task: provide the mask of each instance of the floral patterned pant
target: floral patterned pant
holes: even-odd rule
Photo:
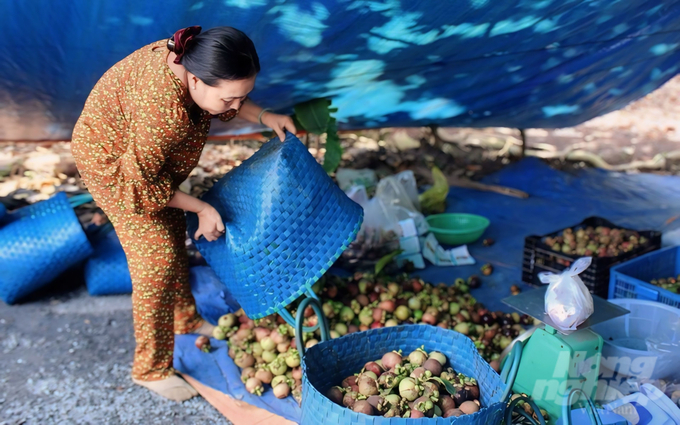
[[[193,331],[200,325],[202,320],[196,312],[195,301],[190,291],[188,257],[185,244],[186,226],[184,212],[178,209],[167,207],[151,215],[127,214],[120,216],[108,215],[125,251],[132,280],[133,290],[132,296],[134,329],[136,344],[132,374],[133,378],[148,381],[164,379],[173,373],[172,364],[173,360],[174,334],[184,334]]]

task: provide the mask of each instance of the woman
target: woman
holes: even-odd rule
[[[210,336],[214,327],[198,317],[188,281],[188,259],[185,246],[186,228],[184,211],[194,211],[199,216],[199,226],[194,238],[205,237],[209,242],[218,239],[226,230],[218,212],[205,202],[177,190],[197,164],[214,115],[227,122],[238,114],[247,120],[269,126],[284,141],[285,130],[295,133],[292,118],[264,110],[247,99],[253,87],[260,67],[254,44],[243,32],[230,27],[217,27],[201,33],[201,27],[191,27],[178,31],[171,39],[153,43],[131,54],[107,71],[92,91],[74,130],[72,141],[72,152],[82,178],[97,203],[109,217],[125,251],[133,284],[132,302],[136,347],[132,372],[133,382],[172,400],[182,401],[195,396],[197,392],[172,370],[174,334],[196,333]]]

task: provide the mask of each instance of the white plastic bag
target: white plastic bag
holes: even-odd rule
[[[539,278],[541,282],[549,284],[545,297],[545,310],[559,330],[576,330],[577,326],[584,322],[595,311],[592,296],[578,275],[588,268],[592,260],[590,256],[579,259],[568,269],[561,274],[545,273],[540,273]]]
[[[415,203],[419,204],[417,196],[417,189],[413,190],[415,187],[415,179],[412,172],[402,172],[402,173],[381,179],[377,186],[375,197],[381,199],[386,205],[395,206],[399,206],[413,212],[420,212]]]

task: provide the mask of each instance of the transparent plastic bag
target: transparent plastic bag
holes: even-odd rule
[[[549,284],[545,297],[545,310],[559,330],[574,330],[594,312],[594,305],[592,296],[578,275],[588,268],[592,261],[591,257],[585,257],[576,261],[571,267],[560,274],[546,273],[540,273],[539,278],[541,282]]]
[[[377,182],[377,177],[375,171],[370,169],[354,169],[338,168],[335,176],[339,186],[343,191],[347,191],[351,186],[363,186],[367,188],[370,188],[375,186]]]
[[[664,378],[676,379],[680,379],[680,367],[676,366],[680,363],[680,316],[674,316],[671,322],[666,321],[661,325],[654,329],[654,333],[645,339],[648,352],[658,355],[655,366],[655,370],[664,371]]]
[[[415,179],[411,171],[406,171],[396,175],[383,178],[378,184],[376,191],[375,197],[380,199],[387,205],[402,207],[410,211],[417,212],[420,210],[416,206],[416,203],[419,206]]]

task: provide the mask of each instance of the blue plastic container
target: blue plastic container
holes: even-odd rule
[[[363,221],[363,209],[344,194],[296,137],[290,134],[282,144],[277,137],[263,145],[261,149],[215,184],[201,199],[216,208],[225,222],[226,234],[213,243],[202,239],[194,242],[199,251],[251,319],[257,319],[279,311],[305,293],[311,292],[312,285],[322,276],[354,239]],[[188,216],[188,233],[193,237],[198,226],[197,216],[191,212]]]
[[[15,303],[22,298],[43,287],[72,266],[86,259],[92,252],[92,247],[65,193],[61,192],[51,198],[19,209],[6,215],[3,225],[0,229],[0,298],[9,304]]]
[[[506,387],[499,376],[479,354],[473,343],[468,337],[456,332],[428,325],[402,325],[402,326],[383,328],[350,334],[343,337],[320,343],[308,349],[303,359],[303,380],[301,425],[330,425],[363,424],[379,425],[501,424],[507,406],[502,397]],[[350,409],[333,403],[325,395],[329,388],[338,384],[345,378],[361,370],[366,362],[381,358],[384,353],[402,348],[404,353],[408,353],[424,345],[426,351],[439,351],[446,355],[450,365],[457,371],[476,379],[480,386],[480,401],[483,407],[479,412],[461,417],[412,419],[408,418],[386,418],[355,413]]]
[[[612,268],[611,272],[609,294],[609,299],[624,298],[634,298],[659,302],[680,309],[680,294],[675,294],[669,291],[649,283],[653,279],[676,277],[680,274],[680,247],[671,247],[649,253]]]

